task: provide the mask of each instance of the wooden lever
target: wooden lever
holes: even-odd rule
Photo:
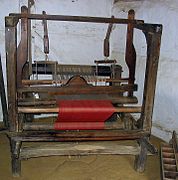
[[[109,41],[110,37],[112,31],[113,23],[110,23],[107,30],[106,36],[104,40],[104,55],[105,57],[109,57],[110,53],[110,45]],[[114,18],[114,16],[110,17],[113,18]]]
[[[44,39],[43,37],[44,45],[44,52],[46,55],[49,54],[49,40],[48,33],[47,20],[44,19],[43,21],[44,31]],[[44,14],[42,15],[46,15],[46,12],[45,11],[41,12]]]

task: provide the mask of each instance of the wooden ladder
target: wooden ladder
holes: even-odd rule
[[[161,159],[161,163],[162,167],[161,165],[162,171],[162,180],[178,180],[178,166],[177,155],[177,151],[175,145],[174,140],[173,138],[169,144],[167,143],[162,143],[161,146],[161,153],[160,151]]]

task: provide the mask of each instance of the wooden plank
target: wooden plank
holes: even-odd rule
[[[59,111],[59,107],[40,107],[42,108],[38,107],[40,108],[32,107],[18,107],[18,113],[33,113],[31,114],[35,113],[33,114],[38,113],[58,113]],[[124,113],[122,112],[129,113],[139,113],[141,112],[141,108],[140,106],[136,107],[132,106],[131,107],[127,106],[123,107],[115,107],[115,112],[120,113]]]
[[[48,79],[38,80],[33,80],[23,79],[22,81],[22,85],[40,85],[47,84],[45,85],[56,84],[66,84],[68,80],[69,79],[63,80],[52,80]],[[118,82],[116,83],[128,82],[128,79],[124,78],[125,79],[116,79],[104,78],[94,77],[92,78],[87,80],[88,83],[101,82]]]
[[[6,49],[6,53],[7,79],[7,86],[8,104],[8,115],[9,125],[10,131],[16,131],[17,129],[17,115],[16,96],[16,81],[17,83],[16,75],[16,71],[17,63],[16,65],[17,55],[17,41],[16,37],[17,33],[17,27],[16,29],[17,20],[13,17],[6,17],[5,22],[6,20],[5,35]]]
[[[11,132],[6,134],[10,137],[10,138],[15,140],[16,141],[39,142],[38,141],[50,142],[57,141],[55,142],[62,141],[94,141],[101,140],[99,141],[108,140],[134,140],[139,139],[143,137],[146,137],[150,135],[150,132],[149,132],[142,130],[84,130],[76,131],[78,130],[72,131],[65,131],[59,130],[61,131],[26,131],[17,133]]]
[[[79,94],[116,94],[121,92],[125,92],[131,90],[136,91],[137,89],[137,85],[124,85],[126,84],[119,86],[82,86],[71,86],[53,87],[46,87],[42,86],[36,87],[30,87],[18,88],[17,92],[18,91],[20,93],[34,92],[39,93],[46,93],[50,95],[62,95]]]
[[[61,21],[65,21],[82,22],[99,23],[107,23],[124,24],[132,23],[135,24],[141,24],[145,21],[141,20],[133,20],[117,18],[113,18],[99,17],[79,16],[75,16],[57,15],[50,15],[32,14],[25,14],[15,13],[11,13],[8,15],[13,16],[20,18],[25,18],[37,20],[46,20]]]
[[[31,123],[23,123],[23,130],[38,130],[36,131],[40,130],[39,131],[43,130],[47,131],[48,130],[54,130],[54,123],[37,123],[33,122]],[[124,127],[122,123],[119,123],[116,121],[112,122],[105,122],[104,130],[105,129],[123,129],[123,127]]]
[[[141,117],[142,123],[143,128],[150,129],[151,129],[152,123],[152,118],[153,110],[154,100],[156,85],[157,73],[159,58],[160,49],[161,37],[161,33],[157,33],[153,34],[145,33],[146,38],[147,42],[147,58],[145,74],[144,90],[143,95],[142,109],[142,113]]]
[[[21,149],[20,158],[22,159],[38,157],[43,156],[57,156],[64,155],[68,156],[68,155],[72,156],[77,155],[95,155],[99,154],[106,155],[112,154],[113,155],[138,155],[140,150],[140,147],[136,145],[136,144],[132,146],[126,145],[128,146],[122,145],[117,144],[119,143],[113,142],[97,142],[87,143],[82,142],[78,143],[64,143],[49,145],[51,144],[46,145],[42,145],[27,147],[25,147]],[[150,153],[147,154],[151,155]]]
[[[118,62],[114,59],[112,60],[109,59],[105,59],[107,60],[95,60],[94,63],[99,64],[114,64]]]
[[[57,103],[57,101],[64,100],[98,100],[109,100],[114,104],[135,104],[139,102],[135,96],[131,97],[119,96],[120,95],[113,96],[103,95],[99,94],[101,95],[68,95],[56,96],[56,98],[54,99],[47,98],[45,99],[37,99],[31,98],[19,99],[18,102],[18,106],[32,106],[49,105],[56,105]]]
[[[112,82],[119,83],[128,82],[129,79],[128,78],[114,79],[113,79],[109,78],[111,79],[106,79],[106,82]]]

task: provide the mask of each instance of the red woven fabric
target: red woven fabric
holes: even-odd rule
[[[59,101],[58,106],[59,104],[59,112],[57,120],[54,126],[55,129],[60,129],[64,130],[71,129],[103,129],[104,127],[104,121],[106,121],[115,111],[115,109],[110,101],[104,100],[62,100],[64,101]],[[66,124],[69,123],[71,124]]]

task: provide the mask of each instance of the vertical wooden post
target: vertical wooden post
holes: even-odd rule
[[[24,66],[27,61],[28,57],[28,19],[26,18],[22,18],[21,21],[21,38],[17,51],[17,61],[18,59],[17,68],[17,87],[21,86],[22,74],[22,70]],[[28,8],[26,6],[22,6],[21,9],[21,13],[24,14],[28,14]]]
[[[147,148],[144,143],[142,139],[139,140],[139,141],[141,149],[139,155],[136,155],[135,158],[134,167],[136,171],[141,173],[142,172],[146,169],[145,168],[147,157]]]
[[[147,32],[145,34],[147,42],[147,58],[145,74],[145,80],[143,96],[142,108],[141,119],[141,124],[142,128],[149,131],[151,130],[152,122],[152,118],[153,110],[154,100],[156,85],[157,74],[159,57],[160,50],[161,36],[162,30],[162,26],[158,25],[160,26],[154,25],[158,27],[156,28],[156,32],[152,33]]]
[[[12,169],[12,173],[14,177],[19,177],[21,173],[21,161],[19,157],[20,150],[21,146],[22,143],[19,141],[15,141],[12,139],[10,139],[11,155],[11,161]]]
[[[32,41],[31,39],[32,37],[31,28],[32,22],[31,24],[31,19],[28,19],[28,58],[29,66],[29,70],[28,74],[31,75],[32,75],[32,43],[31,45]],[[34,4],[34,0],[28,0],[28,14],[31,14],[31,8]]]
[[[16,94],[16,73],[17,55],[17,28],[16,26],[18,22],[18,19],[12,16],[8,16],[10,17],[5,17],[5,32],[6,50],[6,59],[7,81],[7,85],[8,103],[8,111],[9,129],[11,131],[16,131],[19,129],[17,128],[18,122],[17,113]]]
[[[133,24],[129,23],[127,26],[126,48],[125,59],[127,65],[129,70],[129,82],[127,83],[132,84],[134,84],[135,78],[135,74],[136,58],[136,54],[135,49],[133,43],[133,31],[134,29]],[[134,20],[135,16],[135,14],[134,10],[130,9],[132,10],[129,10],[128,15],[128,19],[130,20]],[[128,96],[133,96],[133,91],[129,91],[128,94]]]

